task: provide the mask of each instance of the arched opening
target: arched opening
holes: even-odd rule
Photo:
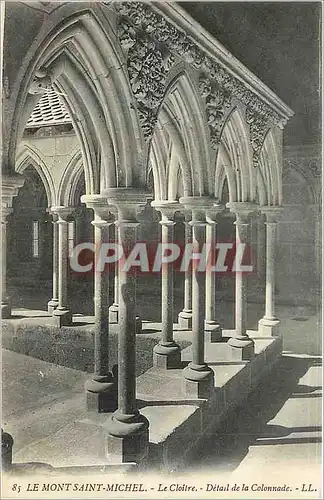
[[[10,249],[8,256],[8,264],[9,284],[12,288],[13,305],[42,309],[45,303],[38,303],[32,291],[39,290],[40,286],[50,290],[50,282],[52,275],[52,237],[51,218],[48,212],[48,199],[45,187],[39,174],[31,163],[23,171],[25,182],[13,202],[13,210],[8,225],[8,245]]]

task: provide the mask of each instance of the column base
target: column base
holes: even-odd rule
[[[48,305],[48,313],[52,315],[54,311],[58,306],[59,302],[57,299],[52,299],[48,302],[47,307]]]
[[[109,308],[109,323],[115,324],[118,323],[118,311],[119,309],[118,304],[113,303]]]
[[[238,361],[248,361],[252,359],[254,355],[254,341],[247,336],[241,336],[233,337],[228,340],[228,344],[231,348],[231,355],[233,360]]]
[[[12,449],[14,441],[11,435],[10,434],[5,432],[1,429],[1,457],[2,469],[5,471],[9,469],[11,467],[12,463]]]
[[[130,462],[138,463],[142,461],[147,457],[149,448],[149,423],[147,419],[138,412],[136,414],[128,415],[122,414],[117,410],[112,416],[110,420],[105,426],[109,433],[106,440],[106,452],[107,456],[113,462],[121,463]]]
[[[209,321],[205,320],[205,341],[211,343],[217,342],[221,342],[222,340],[222,330],[220,325],[215,321]]]
[[[117,398],[118,394],[116,382],[112,374],[110,374],[105,376],[95,375],[85,383],[87,409],[90,411],[95,411],[99,413],[107,413],[114,412],[117,408]]]
[[[198,399],[198,398],[209,399],[212,394],[214,390],[214,373],[210,367],[206,364],[201,365],[197,365],[190,363],[183,371],[183,388],[185,395],[191,398]]]
[[[72,323],[72,312],[69,310],[65,308],[61,308],[57,307],[53,312],[53,315],[54,325],[59,327],[66,326],[70,326]]]
[[[181,311],[178,316],[178,323],[181,329],[182,328],[187,330],[191,330],[192,328],[192,311],[190,310],[185,310],[185,309]]]
[[[11,304],[6,302],[2,302],[1,305],[1,318],[4,319],[9,319],[11,316]]]
[[[180,367],[181,363],[181,350],[179,345],[174,342],[170,341],[171,342],[162,342],[154,346],[153,351],[153,366],[157,368],[170,369],[176,369]]]
[[[277,318],[269,319],[265,317],[261,319],[260,319],[258,324],[259,326],[258,330],[261,335],[263,336],[270,337],[268,336],[276,337],[280,336],[280,333],[279,328],[280,322]]]

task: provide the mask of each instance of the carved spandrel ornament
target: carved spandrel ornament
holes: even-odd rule
[[[139,108],[142,126],[146,129],[145,136],[149,137],[154,114],[152,101],[161,103],[164,98],[159,97],[165,84],[165,79],[168,69],[161,61],[168,59],[170,67],[176,56],[182,58],[185,62],[202,71],[205,77],[211,79],[224,95],[229,95],[241,101],[248,107],[250,111],[256,113],[253,126],[254,148],[254,159],[257,164],[259,138],[261,133],[260,128],[261,121],[266,121],[281,127],[285,126],[286,120],[273,110],[254,93],[246,87],[244,83],[233,75],[227,72],[226,68],[205,54],[186,33],[169,22],[161,15],[153,11],[149,4],[138,2],[114,2],[110,4],[121,17],[118,30],[118,35],[124,49],[129,50],[132,61],[132,68],[138,67],[138,73],[136,81],[136,98]],[[151,44],[151,55],[144,60],[142,66],[139,60],[143,55],[143,48],[140,43],[137,50],[137,40],[142,38]],[[219,107],[209,103],[206,110],[209,124],[214,123],[214,114]],[[149,77],[147,66],[149,62],[157,66],[153,72],[155,76]],[[217,143],[218,132],[211,130],[213,145]],[[150,84],[154,85],[152,93],[147,90]],[[170,54],[166,58],[165,54]]]
[[[316,178],[317,178],[321,177],[322,173],[321,161],[318,157],[318,159],[312,159],[309,163],[308,167],[312,175]]]
[[[158,109],[164,98],[166,77],[175,60],[174,56],[166,50],[164,46],[157,43],[143,32],[139,32],[124,19],[118,24],[118,34],[120,42],[123,48],[128,51],[127,58],[127,66],[131,87],[136,101],[139,118],[141,124],[145,139],[149,139],[152,135],[157,119],[157,115]],[[135,19],[136,25],[140,21],[137,15]]]
[[[199,88],[201,96],[205,99],[207,121],[210,132],[210,140],[212,147],[216,149],[220,142],[222,130],[227,116],[232,104],[232,100],[231,95],[213,82],[205,76],[201,76],[199,80]]]
[[[257,113],[247,107],[246,114],[246,121],[250,128],[250,138],[253,154],[253,166],[258,167],[260,155],[263,144],[266,134],[270,127],[268,121],[267,117]]]

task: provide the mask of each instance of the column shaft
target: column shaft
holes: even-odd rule
[[[60,309],[65,309],[67,305],[68,294],[67,293],[68,262],[68,222],[64,220],[60,219],[58,222],[59,229],[58,233],[59,237],[58,268],[59,279],[58,290],[58,298],[59,302],[58,307]]]
[[[94,287],[94,302],[95,324],[94,366],[95,364],[94,373],[98,375],[107,375],[108,371],[108,330],[109,326],[108,317],[109,276],[108,272],[104,268],[101,272],[100,251],[102,244],[106,242],[108,238],[109,223],[104,222],[100,223],[93,221],[94,229],[94,238],[96,251],[95,256]]]
[[[69,271],[68,267],[69,261],[68,234],[68,217],[73,211],[73,207],[53,207],[52,211],[58,215],[58,222],[57,220],[58,228],[58,306],[54,309],[53,314],[54,324],[59,327],[71,325],[72,323],[72,313],[68,306],[68,281]]]
[[[206,235],[206,211],[213,206],[213,200],[208,197],[200,197],[182,197],[179,201],[187,210],[190,209],[192,214],[192,220],[190,223],[192,227],[192,256],[191,254],[192,273],[192,360],[183,371],[184,381],[184,388],[187,396],[202,398],[209,398],[214,389],[214,372],[205,361],[205,351],[204,347],[205,339],[204,325],[205,319],[205,306],[206,300],[205,296],[206,268],[206,249],[205,245]]]
[[[246,337],[247,317],[247,301],[248,285],[246,276],[240,271],[236,271],[235,292],[235,321],[236,337]],[[248,239],[248,231],[249,227],[248,223],[243,222],[237,219],[235,223],[236,227],[236,240],[237,244],[246,243]]]
[[[197,261],[192,261],[192,362],[197,365],[204,365],[204,327],[205,305],[205,274],[197,269],[199,264]],[[193,227],[192,236],[193,250],[197,253],[201,253],[205,240],[205,223],[196,222],[192,222]]]
[[[136,274],[132,268],[128,270],[125,266],[125,259],[130,253],[136,242],[136,232],[138,224],[136,217],[138,208],[146,204],[148,196],[145,192],[134,188],[109,188],[105,191],[109,204],[118,207],[118,219],[116,223],[118,227],[119,241],[123,249],[124,258],[119,260],[119,295],[118,299],[119,307],[118,338],[118,408],[107,422],[106,427],[109,433],[107,441],[107,452],[109,456],[124,462],[139,462],[147,455],[149,438],[148,429],[149,425],[148,420],[137,410],[136,397]]]
[[[241,246],[249,244],[250,232],[250,216],[257,209],[253,203],[243,202],[231,202],[226,205],[236,214],[236,220],[234,223],[236,227],[236,256],[235,261],[236,265],[235,274],[235,333],[233,337],[229,339],[228,343],[231,348],[231,353],[233,358],[239,360],[250,360],[254,355],[254,341],[247,335],[247,318],[248,296],[248,276],[246,272],[242,270],[242,262],[237,262],[242,248],[246,253],[248,248]]]
[[[119,280],[118,275],[119,271],[118,269],[119,267],[116,263],[114,270],[115,275],[114,276],[114,296],[113,303],[109,308],[109,322],[112,323],[118,323],[118,316],[119,304],[118,305],[119,298]],[[116,224],[115,226],[114,237],[115,243],[119,243],[118,234],[118,228]]]
[[[1,276],[2,288],[1,311],[1,315],[3,319],[10,318],[11,314],[11,308],[10,299],[7,294],[7,261],[6,257],[7,253],[7,225],[6,214],[3,213],[1,223],[1,256],[2,272]]]
[[[275,284],[275,256],[276,234],[276,228],[277,224],[272,222],[266,222],[266,235],[267,241],[266,248],[266,285],[265,308],[265,317],[271,320],[276,319],[274,314]]]
[[[94,263],[94,305],[95,321],[94,344],[94,372],[91,378],[86,381],[85,385],[88,410],[94,410],[98,412],[111,412],[116,410],[117,406],[117,385],[115,377],[109,370],[109,324],[108,319],[109,273],[101,260],[103,254],[101,246],[109,240],[109,228],[111,225],[111,216],[106,198],[99,195],[83,195],[80,200],[94,211],[94,219],[91,223],[94,228],[94,244],[95,248]]]
[[[51,315],[58,305],[59,302],[58,297],[58,262],[59,258],[58,239],[58,228],[57,219],[56,221],[53,214],[53,219],[52,223],[53,229],[53,262],[52,285],[52,298],[48,304],[48,311]]]
[[[179,313],[178,318],[179,326],[182,328],[191,330],[192,326],[192,274],[191,269],[185,269],[184,282],[184,306],[183,310]],[[184,238],[184,246],[191,244],[192,240],[192,228],[189,223],[191,219],[191,212],[187,211],[185,213],[185,218],[184,227],[185,231]]]
[[[134,270],[127,272],[123,270],[124,261],[120,258],[119,265],[119,296],[118,300],[119,306],[119,312],[118,359],[118,385],[119,389],[118,396],[118,410],[123,414],[133,414],[135,410],[135,379],[136,375],[135,368],[136,318],[135,304],[136,302],[136,279]],[[124,251],[124,255],[128,256],[136,241],[136,229],[139,224],[126,221],[118,221],[119,239]]]
[[[265,296],[265,315],[259,322],[259,331],[262,335],[269,336],[279,336],[279,326],[280,322],[276,316],[275,311],[275,263],[276,247],[277,225],[277,221],[282,213],[282,208],[278,206],[267,206],[260,209],[265,214],[266,218],[265,224],[266,228],[266,273]]]
[[[173,262],[165,262],[162,256],[161,276],[162,280],[161,285],[162,309],[161,313],[162,319],[162,338],[158,344],[153,348],[153,365],[159,367],[168,369],[173,368],[179,368],[181,361],[181,351],[179,345],[175,343],[173,336],[173,302],[174,280]],[[162,227],[161,236],[161,240],[163,252],[163,257],[166,248],[170,248],[174,241],[174,228],[175,222],[173,221],[175,213],[179,208],[179,203],[168,201],[155,201],[151,204],[162,213],[162,219],[160,223]]]

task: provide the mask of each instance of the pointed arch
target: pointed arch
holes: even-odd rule
[[[187,196],[208,194],[211,190],[209,185],[210,179],[208,172],[210,168],[210,163],[207,128],[204,111],[198,93],[190,76],[183,68],[170,82],[159,110],[157,122],[152,141],[154,143],[157,130],[168,136],[168,140],[172,142],[173,148],[172,163],[180,165],[183,181],[183,188]],[[169,163],[164,169],[173,179],[179,174],[176,168],[169,168]],[[170,186],[170,179],[166,178],[167,186]]]
[[[259,166],[266,185],[267,193],[267,205],[281,205],[282,201],[282,168],[281,166],[282,162],[279,156],[279,149],[276,143],[275,133],[274,133],[273,129],[269,129],[264,139],[260,154]]]
[[[61,182],[59,186],[58,193],[57,202],[59,206],[74,206],[76,202],[75,197],[75,193],[77,186],[79,180],[83,172],[83,158],[81,153],[78,149],[74,154],[68,164],[62,177]]]
[[[222,195],[224,181],[224,177],[226,177],[228,185],[229,193],[229,201],[233,202],[237,200],[237,189],[236,176],[233,168],[231,159],[225,143],[221,143],[219,147],[216,163],[215,176],[214,175],[215,180],[214,195],[216,198],[221,199]]]
[[[51,175],[45,161],[43,159],[40,152],[26,143],[22,143],[17,153],[15,164],[15,169],[17,173],[23,174],[23,173],[29,165],[33,166],[41,179],[44,186],[48,202],[49,207],[54,205],[55,203],[56,196],[54,183]]]
[[[221,145],[226,150],[230,159],[231,171],[235,175],[236,193],[236,201],[246,202],[248,201],[255,202],[256,188],[256,173],[253,164],[252,150],[250,143],[249,134],[241,110],[237,107],[230,112],[224,125],[221,136]],[[231,181],[229,181],[229,188],[231,185]],[[232,179],[232,187],[234,184]]]
[[[117,186],[145,185],[145,173],[142,166],[144,145],[142,132],[140,128],[137,115],[131,105],[133,99],[124,62],[124,56],[110,22],[102,12],[100,6],[94,5],[81,10],[79,4],[71,15],[71,8],[59,9],[53,28],[53,19],[48,20],[48,25],[43,27],[42,36],[38,41],[38,46],[32,55],[27,69],[22,79],[15,108],[13,133],[11,138],[9,156],[14,155],[17,143],[32,109],[36,103],[35,95],[31,100],[28,91],[36,70],[41,67],[51,74],[54,84],[64,94],[64,99],[72,118],[73,124],[80,140],[88,194],[100,193],[100,170],[104,171],[106,185]],[[65,10],[69,12],[68,16],[64,14]]]

